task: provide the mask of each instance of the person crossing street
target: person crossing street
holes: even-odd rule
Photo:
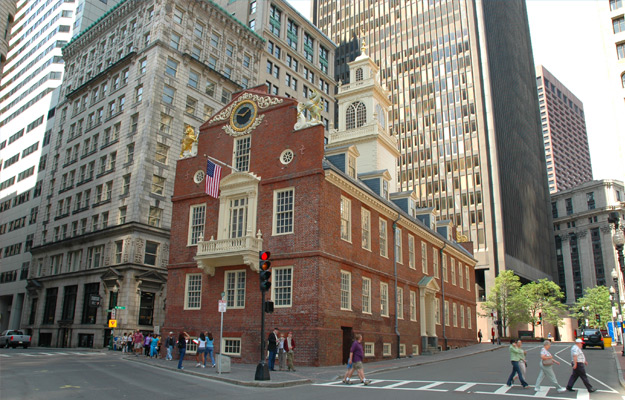
[[[573,386],[579,377],[581,378],[589,393],[595,392],[597,390],[593,388],[588,379],[585,368],[588,364],[588,363],[582,350],[583,344],[582,339],[578,338],[575,342],[571,349],[571,353],[572,363],[573,370],[566,387],[568,391],[574,392]]]

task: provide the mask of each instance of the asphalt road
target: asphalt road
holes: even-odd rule
[[[347,386],[337,381],[328,382],[320,381],[314,384],[287,388],[252,388],[227,384],[124,360],[114,353],[69,349],[0,349],[0,400],[28,400],[84,399],[95,400],[126,399],[141,400],[202,398],[221,399],[266,399],[287,398],[300,400],[327,399],[427,399],[437,400],[450,399],[501,400],[534,398],[539,399],[570,399],[625,400],[625,392],[619,384],[611,350],[585,349],[589,364],[587,368],[593,385],[598,391],[590,395],[579,380],[575,386],[577,393],[559,393],[543,381],[543,391],[536,393],[533,388],[538,373],[539,347],[534,344],[526,344],[528,366],[527,381],[533,386],[529,389],[523,389],[518,385],[509,388],[504,384],[511,369],[506,349],[426,365],[370,375],[372,385],[364,386],[358,384]],[[559,384],[565,385],[571,372],[568,362],[570,345],[553,344],[551,351],[561,357],[562,366],[554,366]]]

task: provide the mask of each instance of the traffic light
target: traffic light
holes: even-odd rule
[[[599,314],[595,314],[596,322],[599,323],[601,322],[600,316]]]
[[[541,325],[542,323],[542,314],[543,313],[539,312],[539,318],[536,324],[537,325]]]
[[[260,251],[259,254],[260,283],[260,290],[263,292],[268,291],[271,287],[271,282],[269,281],[271,277],[271,270],[270,272],[271,263],[270,259],[271,253],[267,251]]]

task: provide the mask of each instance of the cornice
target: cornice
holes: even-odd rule
[[[378,200],[374,196],[359,188],[349,181],[332,170],[326,170],[325,177],[327,181],[382,215],[394,221],[398,216],[398,212],[392,208]],[[437,236],[433,233],[415,222],[402,215],[397,225],[406,227],[409,231],[419,235],[419,237],[424,239],[436,246],[442,247],[445,241]],[[467,264],[474,265],[475,260],[471,257],[453,247],[447,247],[445,252],[450,253],[453,248],[454,258],[461,259]]]

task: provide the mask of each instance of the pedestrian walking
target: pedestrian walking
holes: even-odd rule
[[[133,343],[135,355],[136,356],[138,357],[141,353],[143,349],[144,341],[144,337],[142,333],[141,333],[139,329],[138,328],[133,336]]]
[[[149,356],[150,354],[150,347],[152,339],[152,332],[145,337],[144,344],[144,354],[145,356]]]
[[[206,363],[208,356],[210,356],[212,367],[215,368],[215,360],[213,355],[214,349],[214,341],[212,333],[207,331],[206,333],[205,331],[206,341],[206,353],[204,357],[204,365],[205,367]]]
[[[491,328],[491,341],[494,346],[495,342],[495,328],[493,328],[495,327]]]
[[[274,330],[269,334],[268,339],[268,351],[269,353],[268,366],[271,371],[275,371],[274,367],[275,365],[275,360],[278,348],[277,346],[278,340],[279,329],[274,327]]]
[[[519,367],[522,373],[523,377],[527,377],[527,366],[526,357],[527,353],[524,349],[523,352],[523,357],[519,362]],[[518,349],[522,349],[522,341],[518,340],[516,344]],[[516,379],[516,377],[512,379]]]
[[[540,352],[540,360],[539,365],[540,369],[538,377],[535,386],[535,391],[541,391],[541,383],[545,376],[550,380],[551,380],[556,387],[559,394],[567,390],[558,384],[555,374],[553,370],[553,364],[560,365],[558,361],[554,359],[549,350],[551,346],[551,341],[546,339],[543,343],[543,347]]]
[[[205,334],[201,331],[200,335],[197,340],[196,363],[196,368],[199,367],[205,368],[205,362],[206,342],[206,338]]]
[[[588,363],[582,350],[583,344],[582,339],[578,338],[575,342],[571,349],[571,353],[572,363],[573,370],[566,387],[566,390],[574,392],[573,386],[579,377],[581,378],[589,393],[597,391],[592,386],[589,381],[586,372],[585,367]]]
[[[519,363],[524,357],[524,352],[521,348],[517,347],[517,339],[511,339],[509,348],[510,354],[510,360],[513,368],[511,373],[507,381],[507,386],[512,386],[515,374],[518,374],[521,383],[524,389],[529,386],[524,379],[522,372],[520,368]]]
[[[126,332],[125,331],[122,335],[121,340],[121,349],[122,353],[126,353],[127,351],[127,343],[128,337]]]
[[[362,361],[364,358],[364,350],[362,344],[362,334],[356,334],[355,339],[351,346],[349,358],[348,363],[348,370],[342,382],[346,384],[351,384],[351,377],[354,371],[356,371],[360,379],[362,384],[368,385],[372,382],[365,378],[364,370]]]
[[[284,351],[286,354],[287,361],[288,371],[292,371],[294,372],[296,371],[294,367],[293,361],[294,357],[295,341],[294,341],[292,332],[288,332],[287,338],[284,341]]]
[[[478,342],[481,343],[482,341],[482,337],[483,337],[481,329],[479,329],[478,334]]]
[[[158,342],[159,340],[156,334],[153,334],[151,338],[150,347],[150,358],[157,358],[158,354],[157,352]]]
[[[165,342],[166,352],[167,352],[166,356],[166,360],[169,361],[173,360],[173,356],[172,355],[173,349],[175,342],[175,340],[173,336],[173,332],[169,332],[169,336],[166,338]]]
[[[190,339],[190,336],[186,333],[188,332],[181,332],[179,335],[177,345],[179,352],[179,358],[178,369],[184,369],[183,364],[184,357],[186,352],[187,344],[187,343]]]
[[[285,369],[286,367],[286,353],[284,347],[285,338],[283,334],[280,334],[279,340],[278,343],[278,356],[279,370],[281,371]]]

